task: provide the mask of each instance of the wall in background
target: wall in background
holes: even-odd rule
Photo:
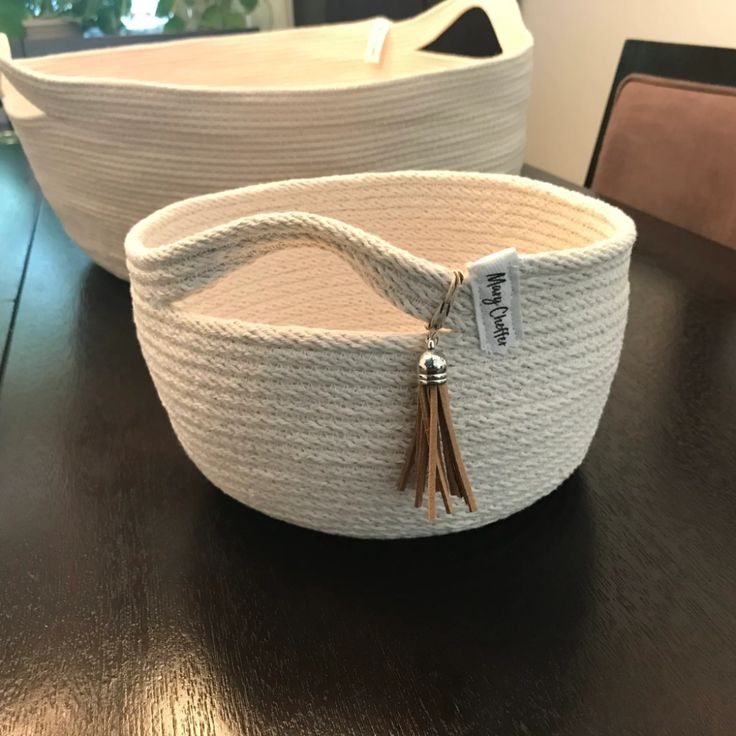
[[[529,119],[527,162],[578,184],[583,182],[624,41],[629,38],[731,47],[736,46],[736,0],[703,0],[699,2],[680,0],[522,0],[522,9],[527,24],[535,39],[535,69]]]

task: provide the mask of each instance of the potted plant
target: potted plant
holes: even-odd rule
[[[175,32],[205,30],[242,30],[251,26],[249,15],[258,6],[258,0],[159,0],[156,12],[157,17],[167,20],[163,30],[167,32]]]
[[[35,38],[46,38],[73,35],[79,35],[89,28],[96,28],[105,34],[117,34],[123,27],[122,18],[130,13],[130,0],[2,0],[0,11],[0,30],[13,39],[30,37]]]
[[[104,34],[118,34],[124,27],[123,19],[131,13],[131,0],[0,0],[0,32],[6,33],[11,39],[52,37],[78,35],[93,27]],[[253,26],[250,14],[259,6],[259,0],[159,0],[156,12],[157,17],[161,18],[166,32],[209,30],[239,30]]]

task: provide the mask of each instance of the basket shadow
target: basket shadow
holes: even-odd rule
[[[590,633],[594,525],[582,474],[576,473],[554,492],[526,510],[489,527],[441,537],[395,541],[357,540],[330,536],[290,526],[244,508],[223,494],[218,501],[217,536],[226,549],[228,587],[232,595],[247,594],[238,604],[249,633],[224,642],[210,641],[210,646],[229,650],[228,667],[218,671],[224,691],[241,691],[244,667],[271,674],[261,702],[250,691],[251,705],[267,720],[275,702],[297,719],[320,708],[329,713],[348,697],[359,710],[371,709],[408,683],[420,693],[415,704],[405,699],[393,703],[395,718],[429,719],[426,726],[461,709],[471,713],[481,707],[509,715],[516,701],[522,709],[530,678],[542,689],[554,688],[564,674],[585,690],[586,665],[577,660],[581,639]],[[310,728],[323,727],[319,719],[311,720]],[[565,711],[564,698],[556,704]],[[202,609],[192,615],[207,616]]]

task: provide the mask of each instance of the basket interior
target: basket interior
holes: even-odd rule
[[[158,247],[252,214],[283,211],[305,211],[345,221],[418,256],[457,268],[501,248],[514,247],[522,254],[539,254],[547,251],[585,247],[610,237],[616,232],[616,224],[600,212],[546,190],[511,184],[509,179],[466,175],[435,176],[418,174],[325,179],[238,190],[202,200],[190,200],[167,210],[144,232],[143,239],[148,247]],[[270,325],[289,325],[345,331],[390,332],[420,332],[421,324],[377,295],[343,259],[312,244],[294,240],[284,250],[261,257],[180,300],[179,307],[192,313]]]
[[[484,57],[477,58],[410,48],[388,54],[381,65],[366,64],[363,55],[373,20],[356,23],[271,32],[221,36],[89,51],[24,60],[22,64],[39,72],[70,77],[101,78],[190,86],[302,89],[339,85],[350,85],[392,80],[434,71],[468,67],[488,60]],[[512,40],[514,45],[527,43],[521,38]]]

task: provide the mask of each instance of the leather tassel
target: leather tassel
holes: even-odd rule
[[[444,300],[428,325],[427,350],[420,356],[418,366],[417,415],[413,440],[409,448],[399,480],[399,489],[405,491],[413,470],[415,479],[415,507],[422,507],[425,493],[427,497],[428,520],[434,520],[437,515],[437,492],[447,514],[453,513],[452,496],[461,497],[471,512],[476,511],[477,507],[453,425],[447,383],[447,362],[436,350],[440,330],[450,311],[455,293],[463,279],[462,273],[455,270],[453,281]]]
[[[415,507],[422,507],[425,493],[427,497],[428,519],[433,520],[437,517],[437,494],[439,494],[446,513],[453,513],[452,496],[461,497],[470,511],[475,511],[477,506],[459,447],[452,420],[447,382],[447,364],[444,358],[436,352],[433,341],[429,341],[428,350],[421,355],[418,366],[417,414],[414,437],[408,451],[399,482],[399,489],[404,490],[408,485],[413,469],[415,478]]]

